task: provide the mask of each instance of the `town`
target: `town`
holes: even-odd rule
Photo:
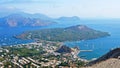
[[[32,43],[24,44],[13,45],[9,46],[4,46],[0,47],[0,68],[62,68],[66,67],[68,68],[72,67],[77,68],[83,66],[87,63],[87,60],[82,59],[77,56],[80,51],[79,48],[75,47],[74,48],[70,48],[66,46],[61,42],[54,42],[48,41],[40,40]]]

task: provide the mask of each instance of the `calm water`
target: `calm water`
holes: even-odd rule
[[[61,28],[73,25],[71,24],[67,24],[69,25],[65,24],[64,25],[62,24],[56,24],[58,25],[54,25],[42,27],[24,27],[20,28],[22,27],[14,28],[10,28],[0,27],[0,45],[3,46],[11,45],[20,44],[29,43],[34,41],[32,40],[23,40],[14,38],[13,36],[23,33],[24,31],[33,30],[40,29],[53,28],[59,28],[57,27]]]
[[[109,32],[111,35],[112,36],[97,39],[84,41],[80,41],[70,42],[66,42],[65,44],[71,47],[77,46],[78,47],[82,50],[94,50],[91,52],[82,52],[78,55],[81,57],[89,60],[93,58],[97,58],[103,55],[109,51],[113,48],[115,48],[120,47],[120,30],[119,32],[120,28],[120,24],[101,24],[99,25],[93,24],[89,25],[87,26],[89,26],[96,29]]]
[[[28,30],[33,30],[45,28],[52,28],[61,27],[61,28],[74,25],[79,24],[83,24],[83,23],[87,25],[92,28],[103,31],[106,31],[110,33],[111,35],[111,36],[103,38],[96,39],[92,40],[82,41],[69,42],[65,42],[66,45],[72,47],[77,46],[82,50],[91,50],[91,49],[94,51],[90,52],[81,52],[79,55],[80,57],[88,59],[97,58],[106,53],[112,48],[120,47],[120,30],[119,32],[120,26],[119,28],[120,24],[117,23],[117,24],[95,24],[101,22],[99,21],[84,21],[81,23],[82,22],[78,23],[73,23],[61,24],[49,26],[43,27],[34,27],[36,28],[31,27],[17,28],[2,28],[1,26],[0,31],[0,45],[4,46],[6,45],[10,45],[19,44],[33,42],[32,40],[22,40],[13,38],[13,35],[16,35]],[[107,23],[105,22],[107,21],[102,21],[102,23],[105,23],[103,22]],[[89,24],[92,23],[94,24]],[[107,22],[109,22],[108,20]],[[112,23],[114,23],[113,21]]]

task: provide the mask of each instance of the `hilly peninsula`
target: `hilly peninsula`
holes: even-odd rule
[[[66,41],[74,41],[87,40],[99,38],[109,36],[109,33],[108,32],[104,32],[96,30],[95,30],[84,25],[75,25],[77,26],[73,26],[65,28],[55,28],[43,29],[28,31],[22,33],[22,34],[15,36],[15,38],[24,39],[40,40],[55,41],[65,42]]]
[[[56,22],[51,18],[45,15],[41,14],[32,14],[21,12],[22,13],[17,13],[11,14],[9,15],[4,17],[0,17],[0,26],[3,27],[29,27],[42,26],[46,26],[54,24],[56,24]]]

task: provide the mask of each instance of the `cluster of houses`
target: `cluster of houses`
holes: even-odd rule
[[[24,48],[31,49],[33,48],[37,50],[38,52],[40,48],[43,48],[44,52],[45,51],[47,52],[42,55],[44,56],[48,56],[50,55],[59,56],[59,60],[57,57],[54,57],[54,59],[51,59],[42,57],[42,60],[44,61],[38,61],[40,60],[33,57],[28,56],[26,57],[22,56],[22,57],[18,55],[14,55],[13,57],[13,54],[12,54],[8,56],[10,58],[7,58],[0,62],[0,68],[2,68],[2,67],[4,68],[4,61],[5,63],[6,61],[12,63],[8,65],[8,68],[11,68],[15,66],[15,67],[20,68],[35,68],[48,67],[46,66],[50,67],[48,66],[55,68],[55,66],[57,66],[61,64],[62,62],[66,62],[70,61],[69,62],[72,60],[70,59],[75,59],[78,58],[77,55],[79,52],[79,50],[77,49],[72,49],[72,52],[70,53],[63,54],[62,58],[61,55],[62,54],[55,52],[61,45],[62,47],[62,43],[57,42],[56,44],[56,42],[44,41],[38,41],[40,42],[36,42],[27,44],[22,44],[11,46],[6,47],[8,48],[2,48],[1,46],[0,51],[0,57],[5,58],[4,56],[8,54],[10,53],[8,52],[10,52],[8,47],[15,48]],[[69,56],[71,58],[68,60],[68,59]]]

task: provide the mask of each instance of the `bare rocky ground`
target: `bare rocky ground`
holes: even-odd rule
[[[93,65],[89,67],[82,67],[85,68],[120,68],[120,59],[111,58],[105,61],[103,61],[99,63]]]

